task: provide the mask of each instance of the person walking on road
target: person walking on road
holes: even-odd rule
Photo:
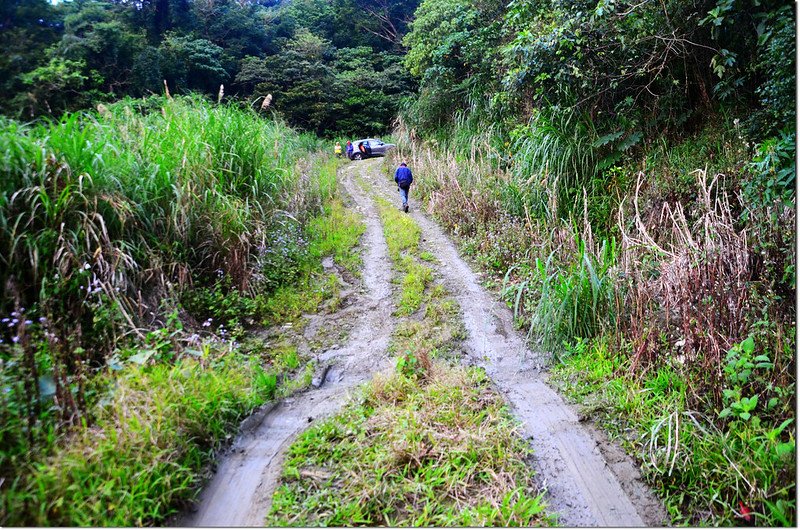
[[[408,202],[408,193],[413,180],[412,172],[407,166],[406,162],[401,162],[395,173],[395,182],[397,183],[402,202],[402,210],[407,213],[409,211]]]

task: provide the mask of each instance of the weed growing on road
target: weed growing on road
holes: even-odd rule
[[[399,354],[394,375],[380,375],[364,388],[362,397],[349,403],[340,414],[309,429],[289,449],[281,484],[275,493],[267,525],[319,526],[383,525],[394,526],[540,526],[554,522],[545,515],[541,492],[533,485],[531,472],[525,461],[530,453],[501,398],[489,388],[490,382],[482,370],[449,366],[440,358],[453,351],[464,337],[458,307],[442,285],[433,285],[432,270],[420,263],[420,228],[412,219],[391,207],[386,201],[377,201],[396,272],[404,275],[399,314],[418,314],[400,320],[393,337],[391,350]],[[408,278],[425,278],[418,284]],[[403,300],[414,301],[404,307]]]
[[[418,254],[421,235],[421,230],[411,217],[403,213],[394,207],[387,201],[380,198],[376,198],[382,222],[384,226],[384,232],[390,256],[393,261],[398,261],[404,253]]]
[[[451,298],[441,285],[436,285],[426,293],[424,302],[425,308],[421,319],[410,318],[399,322],[393,334],[391,350],[397,353],[413,352],[417,355],[428,356],[432,358],[441,357],[447,358],[456,353],[461,353],[457,346],[465,339],[466,334],[457,303]]]
[[[489,381],[481,370],[454,368],[434,361],[423,377],[401,373],[378,377],[366,387],[360,399],[351,403],[337,416],[314,426],[300,436],[289,450],[281,484],[275,494],[267,526],[542,526],[552,522],[545,516],[542,496],[532,482],[531,472],[525,462],[530,450],[518,434],[514,423],[500,397],[489,388]]]
[[[420,262],[420,245],[421,230],[412,218],[396,209],[388,202],[380,198],[376,198],[390,255],[396,267],[403,272],[400,297],[397,311],[398,315],[408,315],[419,309],[423,302],[423,295],[427,286],[431,283],[433,276],[433,270]]]
[[[316,263],[326,256],[332,256],[336,262],[354,276],[360,275],[362,260],[356,249],[359,240],[365,229],[365,225],[353,210],[346,209],[339,200],[334,199],[325,207],[324,214],[311,220],[308,227],[308,231],[311,236],[311,242],[309,246],[309,253]]]

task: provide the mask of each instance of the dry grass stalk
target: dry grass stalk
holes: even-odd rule
[[[730,197],[719,186],[721,175],[715,175],[710,181],[705,170],[697,170],[698,208],[692,223],[681,205],[664,203],[657,222],[669,228],[659,239],[650,234],[639,209],[638,200],[643,174],[639,176],[633,201],[635,233],[625,231],[624,212],[620,207],[619,225],[622,235],[621,264],[631,280],[628,302],[633,311],[629,331],[636,343],[632,367],[633,372],[655,360],[657,354],[663,355],[659,334],[667,333],[672,342],[682,348],[681,361],[717,380],[722,377],[722,359],[724,354],[745,332],[745,311],[748,297],[747,282],[751,274],[750,257],[746,232],[737,230]],[[658,273],[655,278],[644,272],[650,269],[654,259]]]

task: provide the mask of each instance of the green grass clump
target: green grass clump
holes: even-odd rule
[[[362,262],[359,254],[353,250],[358,244],[359,240],[365,229],[365,225],[353,210],[346,209],[340,201],[333,199],[325,209],[324,214],[309,221],[308,232],[312,235],[309,250],[312,257],[318,260],[325,256],[333,256],[335,261],[353,275],[359,275]]]
[[[185,358],[173,365],[131,366],[115,378],[114,392],[97,407],[95,425],[78,428],[49,459],[26,466],[12,485],[6,485],[2,502],[4,524],[27,526],[136,526],[158,524],[173,512],[178,501],[191,498],[195,493],[200,471],[237,423],[257,406],[272,398],[276,387],[276,375],[265,372],[256,364],[232,352],[215,358]]]
[[[410,257],[404,256],[401,261],[403,265],[401,267],[406,272],[402,279],[400,299],[398,305],[397,314],[402,315],[407,315],[412,313],[419,309],[423,302],[423,295],[427,286],[429,285],[433,278],[432,269],[426,266],[420,264]]]
[[[398,304],[397,314],[402,315],[412,314],[420,308],[423,302],[423,294],[433,278],[433,272],[431,268],[426,266],[421,263],[422,258],[419,246],[421,235],[421,229],[411,217],[393,207],[386,201],[382,199],[377,199],[379,211],[390,256],[396,267],[403,272],[400,297]]]
[[[510,269],[506,275],[503,295],[511,304],[514,310],[515,318],[529,321],[529,336],[541,342],[546,349],[556,352],[560,351],[564,342],[578,338],[592,338],[616,323],[616,299],[618,295],[615,242],[604,242],[598,252],[593,252],[582,240],[578,240],[577,252],[566,257],[566,263],[561,263],[555,251],[545,260],[536,258],[534,268],[522,270]],[[507,281],[515,272],[522,277],[515,282]]]
[[[415,357],[443,357],[447,358],[460,351],[458,346],[466,335],[465,330],[457,303],[452,299],[441,285],[436,285],[425,294],[424,303],[424,311],[421,319],[405,319],[398,322],[392,337],[391,350],[397,353],[406,355],[412,352]]]
[[[289,449],[281,484],[275,493],[272,509],[266,523],[270,526],[536,526],[551,523],[544,513],[542,497],[532,482],[531,473],[525,462],[530,450],[517,434],[516,427],[501,398],[489,389],[490,382],[480,369],[451,368],[434,362],[422,378],[403,375],[379,376],[367,386],[361,399],[351,403],[338,415],[313,427],[301,435]]]
[[[384,227],[384,233],[389,251],[389,255],[393,261],[399,260],[402,253],[407,253],[418,254],[421,234],[421,230],[411,217],[395,208],[387,201],[383,199],[377,199],[380,214]]]
[[[320,303],[338,296],[339,290],[339,285],[337,277],[332,275],[315,275],[309,277],[299,284],[282,286],[269,296],[261,296],[256,298],[257,306],[256,312],[263,317],[262,322],[266,325],[297,320],[302,314],[316,311]]]
[[[291,370],[298,368],[300,364],[300,358],[298,354],[296,346],[291,344],[286,344],[276,348],[274,354],[275,362],[276,366]]]
[[[665,365],[638,378],[630,376],[630,360],[624,355],[612,352],[603,341],[579,341],[561,365],[553,368],[551,380],[572,400],[583,405],[583,413],[594,418],[614,437],[622,441],[628,451],[641,461],[643,473],[664,499],[674,524],[730,526],[751,522],[758,526],[794,526],[796,516],[795,447],[793,417],[779,422],[758,420],[755,411],[744,421],[739,418],[730,420],[720,415],[713,417],[689,408],[687,396],[691,390],[678,367]],[[749,511],[749,522],[743,514],[743,506]]]

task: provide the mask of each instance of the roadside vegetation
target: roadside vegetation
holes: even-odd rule
[[[777,1],[749,7],[728,2],[659,4],[606,2],[583,4],[531,0],[473,3],[456,0],[424,0],[405,40],[409,48],[405,64],[421,83],[420,96],[402,111],[395,134],[399,147],[391,162],[407,161],[414,171],[416,192],[469,256],[493,275],[495,284],[534,347],[551,352],[555,371],[566,392],[614,436],[621,436],[669,507],[674,523],[795,525],[796,355],[795,148],[793,95],[784,82],[794,75],[794,53],[781,57],[778,49],[793,50],[794,11]]]
[[[399,318],[389,349],[397,355],[396,369],[390,374],[377,374],[341,412],[304,432],[289,448],[280,484],[274,495],[267,526],[539,526],[552,524],[555,520],[546,514],[543,496],[536,485],[527,461],[531,453],[501,397],[490,386],[491,382],[481,369],[459,367],[458,347],[464,336],[458,308],[442,285],[433,283],[431,269],[421,263],[420,230],[412,218],[378,197],[378,206],[401,293],[396,314]],[[417,277],[424,268],[425,282],[408,281],[408,277]]]
[[[794,483],[792,461],[796,443],[785,434],[793,422],[790,417],[777,425],[757,411],[758,396],[742,395],[743,386],[766,383],[773,366],[764,356],[754,355],[752,339],[733,348],[724,368],[727,380],[723,388],[726,404],[719,415],[728,420],[721,423],[704,411],[691,406],[691,393],[680,366],[666,365],[638,377],[631,375],[630,359],[612,350],[602,341],[577,341],[563,365],[554,366],[552,379],[564,394],[581,405],[581,413],[595,420],[643,463],[643,471],[667,502],[667,508],[675,524],[697,526],[712,525],[731,526],[760,519],[769,520],[773,525],[790,526]],[[762,408],[770,412],[787,394],[786,389],[780,389]],[[759,517],[745,498],[760,499],[767,513]],[[714,487],[714,494],[709,495],[709,485]]]
[[[302,386],[313,368],[289,345],[267,348],[250,338],[248,331],[293,320],[338,296],[337,278],[324,274],[320,260],[329,255],[344,268],[356,272],[360,262],[354,249],[364,228],[360,220],[335,200],[337,162],[316,152],[317,140],[233,106],[210,104],[199,98],[127,100],[34,126],[2,121],[0,152],[7,177],[0,200],[0,244],[3,260],[0,306],[5,316],[0,333],[1,433],[0,522],[15,525],[106,525],[157,524],[193,495],[215,450],[233,434],[239,421],[260,404]]]

